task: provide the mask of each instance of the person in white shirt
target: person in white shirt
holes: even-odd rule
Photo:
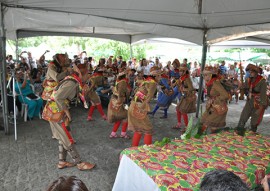
[[[27,53],[28,57],[27,60],[29,65],[31,69],[31,70],[35,68],[37,68],[36,58],[35,60],[32,56],[32,53],[30,52]]]
[[[197,92],[199,88],[199,77],[196,77],[197,72],[195,71],[197,70],[193,70],[192,75],[191,73],[191,78],[190,78],[192,82],[193,88],[196,89]]]

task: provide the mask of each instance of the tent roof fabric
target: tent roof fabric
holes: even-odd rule
[[[34,0],[2,0],[3,5],[6,6],[4,14],[6,33],[8,38],[12,39],[16,39],[16,32],[23,32],[23,37],[49,33],[47,34],[61,34],[62,32],[67,35],[68,33],[89,36],[96,35],[100,37],[109,38],[112,33],[112,39],[132,43],[148,37],[169,37],[181,39],[200,45],[202,44],[203,40],[204,31],[207,30],[207,40],[209,44],[240,38],[248,36],[253,36],[255,41],[269,42],[270,38],[270,0],[264,0],[257,1],[251,0],[175,0],[147,0],[101,0],[48,0],[44,1]]]

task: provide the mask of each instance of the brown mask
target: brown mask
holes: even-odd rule
[[[55,57],[56,61],[63,67],[67,67],[70,66],[69,59],[67,54],[56,54]]]

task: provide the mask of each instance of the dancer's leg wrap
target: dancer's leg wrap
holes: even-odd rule
[[[100,103],[96,105],[96,106],[98,110],[102,117],[103,116],[105,115],[101,104]]]
[[[64,149],[63,145],[59,143],[59,161],[66,161],[67,154],[67,150],[65,149]]]
[[[91,106],[88,113],[88,117],[92,117],[93,113],[95,109],[95,106],[91,105]]]
[[[144,144],[148,145],[152,144],[152,135],[150,134],[145,134],[144,137]]]
[[[121,135],[125,135],[127,130],[128,124],[127,120],[126,122],[123,122],[122,127]]]
[[[182,114],[183,116],[184,122],[186,127],[187,125],[188,127],[188,115],[186,114]]]
[[[142,134],[138,132],[135,132],[133,136],[132,143],[133,148],[134,146],[138,146],[141,138]]]
[[[115,121],[112,132],[117,132],[118,129],[121,123],[121,121],[117,121],[116,123]]]
[[[69,146],[67,150],[68,153],[76,165],[77,164],[82,162],[79,154],[74,144],[73,144]]]
[[[176,109],[177,115],[178,126],[182,125],[181,124],[181,112],[177,110]]]

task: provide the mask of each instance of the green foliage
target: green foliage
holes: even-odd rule
[[[200,132],[202,127],[201,120],[202,119],[198,118],[197,122],[193,127],[193,117],[191,117],[189,121],[188,126],[185,133],[182,136],[181,134],[181,139],[189,139],[195,137],[193,138],[197,138],[199,139],[201,137],[202,133]]]
[[[167,144],[171,142],[170,138],[166,137],[165,137],[161,140],[163,141],[155,141],[154,145],[160,147],[162,147]]]
[[[19,52],[28,48],[32,48],[37,47],[43,45],[47,47],[54,52],[62,53],[66,52],[72,56],[81,52],[85,50],[87,52],[87,56],[93,56],[97,60],[102,57],[107,58],[112,55],[116,57],[121,55],[123,58],[123,60],[129,60],[131,56],[130,48],[130,44],[125,43],[117,41],[109,40],[105,39],[82,37],[61,37],[57,36],[51,37],[46,36],[42,37],[21,38],[18,42],[18,46]],[[146,56],[146,49],[152,49],[152,46],[143,44],[144,45],[136,45],[132,46],[132,56],[138,59],[145,58]],[[15,41],[8,41],[9,46],[15,46]]]
[[[232,48],[228,49],[225,49],[224,52],[232,53],[235,52],[240,52],[243,50],[240,48]]]
[[[248,48],[251,52],[258,53],[267,53],[268,56],[270,56],[270,49],[256,48]],[[235,52],[240,52],[246,49],[240,48],[231,48],[229,49],[225,49],[224,52],[232,53]]]
[[[268,56],[270,56],[270,49],[254,48],[251,48],[252,53],[253,52],[260,53],[267,53]]]

